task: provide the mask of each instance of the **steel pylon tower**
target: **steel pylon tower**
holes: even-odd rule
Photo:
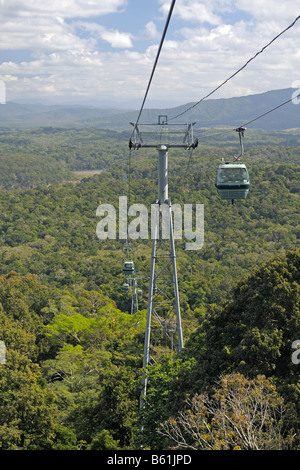
[[[148,298],[146,327],[144,345],[143,368],[156,362],[162,354],[167,353],[180,352],[183,347],[183,338],[177,272],[172,213],[172,207],[168,192],[168,148],[175,147],[188,149],[195,148],[197,141],[193,142],[193,124],[169,124],[166,115],[158,116],[158,124],[141,124],[135,127],[135,142],[130,139],[129,146],[135,149],[146,147],[156,148],[158,152],[158,196],[155,202],[157,210],[152,220],[152,248]],[[143,373],[140,405],[142,408],[147,389],[147,376]],[[167,224],[167,237],[162,235],[162,223]],[[160,218],[163,211],[166,218],[163,222]]]

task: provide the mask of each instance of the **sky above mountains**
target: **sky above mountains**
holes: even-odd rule
[[[0,0],[0,79],[5,85],[7,101],[102,104],[138,108],[142,102],[172,0],[32,0]],[[199,100],[225,80],[300,15],[300,0],[238,0],[177,0],[145,107],[178,105]],[[259,93],[269,90],[292,87],[300,89],[300,20],[271,45],[240,73],[214,94],[212,98],[224,98]]]

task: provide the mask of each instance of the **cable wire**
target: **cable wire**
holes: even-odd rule
[[[151,84],[157,64],[165,38],[170,21],[175,4],[176,0],[172,0],[172,1],[167,19],[163,33],[158,50],[154,64],[152,70],[148,84],[142,104],[139,112],[137,120],[134,126],[134,129],[132,135],[133,135],[135,130],[137,126],[143,110],[145,103]]]
[[[201,137],[201,141],[206,138],[212,139],[212,138],[221,136],[226,135],[232,132],[233,129],[235,131],[239,128],[245,128],[250,124],[273,112],[278,109],[287,104],[291,102],[295,99],[300,99],[300,92],[299,94],[282,103],[278,105],[258,116],[245,123],[237,128],[225,130],[219,133],[210,135],[204,133]]]
[[[245,67],[259,55],[276,40],[287,31],[293,27],[300,18],[300,14],[289,26],[282,31],[276,36],[267,44],[259,51],[252,57],[241,67],[234,73],[208,94],[202,98],[197,102],[193,105],[189,107],[184,111],[169,119],[169,121],[174,120],[176,119],[197,106],[203,101],[209,97],[218,90],[230,80],[243,70]]]
[[[241,127],[245,127],[250,124],[259,119],[272,112],[289,103],[295,99],[296,98],[300,98],[300,94],[299,93],[296,97],[292,97],[292,98],[288,100],[273,108],[266,112],[251,120],[241,126]]]

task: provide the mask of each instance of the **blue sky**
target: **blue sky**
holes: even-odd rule
[[[107,104],[122,107],[138,108],[144,95],[172,0],[63,0],[0,0],[0,78],[6,85],[7,101],[25,100],[34,102]],[[179,105],[199,100],[233,73],[300,14],[300,0],[211,0],[177,0],[161,55],[145,107]],[[240,74],[219,90],[213,97],[222,98],[259,93],[274,89],[297,87],[300,82],[300,20],[295,26],[279,39]]]

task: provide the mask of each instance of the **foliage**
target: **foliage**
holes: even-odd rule
[[[106,169],[123,157],[123,152],[119,156],[118,143],[119,133],[104,130],[82,129],[40,128],[40,129],[8,132],[2,131],[0,135],[1,148],[0,153],[1,170],[0,179],[0,188],[7,189],[33,188],[40,185],[59,184],[70,180],[75,181],[79,179],[72,172],[76,170],[99,170]]]
[[[6,450],[28,450],[45,449],[50,448],[54,440],[56,423],[58,411],[54,401],[55,397],[47,388],[45,382],[42,378],[38,365],[33,363],[23,354],[18,353],[17,351],[12,350],[7,352],[7,363],[0,370],[0,391],[1,395],[0,414],[0,435],[1,449]]]
[[[251,176],[251,186],[248,199],[231,205],[219,200],[214,186],[215,170],[220,160],[236,153],[237,149],[231,137],[217,141],[217,132],[213,132],[214,147],[201,143],[191,157],[174,148],[170,162],[169,192],[173,203],[203,203],[205,207],[205,242],[201,251],[185,251],[185,240],[176,241],[180,295],[185,348],[179,358],[166,356],[147,370],[148,386],[143,409],[139,410],[144,336],[151,251],[150,240],[132,241],[133,256],[143,294],[138,313],[129,315],[131,296],[123,293],[122,261],[124,257],[122,240],[99,241],[96,236],[96,208],[101,203],[109,203],[118,208],[119,196],[128,195],[130,178],[130,203],[152,204],[156,193],[157,156],[154,150],[142,149],[132,154],[129,168],[127,135],[94,129],[66,130],[52,128],[1,134],[3,168],[0,195],[1,214],[0,221],[0,340],[4,341],[7,349],[7,363],[0,366],[0,440],[2,449],[86,449],[90,450],[147,448],[162,449],[167,447],[168,439],[157,432],[160,423],[183,412],[186,394],[197,397],[207,393],[211,398],[217,377],[236,373],[237,397],[249,386],[252,392],[263,374],[264,401],[272,395],[273,404],[296,405],[296,417],[299,421],[299,383],[296,365],[291,362],[291,344],[299,335],[299,242],[300,238],[299,205],[299,147],[290,140],[299,134],[292,131],[271,135],[251,134],[246,157]],[[77,177],[70,170],[102,169],[103,173],[87,178]],[[223,447],[236,445],[226,441],[228,435],[214,416]],[[226,396],[222,387],[213,400]],[[142,423],[143,433],[138,432]]]
[[[165,415],[171,416],[183,409],[183,402],[175,397],[179,387],[182,394],[212,393],[217,377],[230,373],[239,373],[253,379],[262,373],[277,386],[277,391],[284,400],[288,408],[295,407],[296,411],[295,429],[299,429],[299,377],[297,366],[292,361],[292,342],[300,335],[299,320],[299,266],[300,254],[298,250],[279,257],[253,269],[252,273],[237,284],[233,292],[232,298],[223,305],[211,306],[205,315],[200,318],[200,326],[190,335],[182,354],[183,364],[176,380],[169,383],[168,395],[170,404],[165,404]],[[157,429],[160,422],[152,413],[149,428]],[[164,387],[159,384],[153,397],[160,397],[164,392]],[[150,389],[147,406],[153,410],[152,389]],[[191,368],[190,359],[195,361]],[[151,433],[145,438],[151,440]],[[298,443],[298,435],[294,445]],[[176,403],[176,408],[170,405]],[[164,367],[166,373],[168,368]]]
[[[164,449],[165,442],[161,435],[157,431],[159,423],[167,419],[168,416],[178,409],[179,404],[183,400],[182,391],[182,387],[177,385],[182,377],[190,374],[193,369],[194,363],[193,359],[183,361],[180,359],[166,356],[161,358],[161,361],[150,366],[145,372],[147,379],[147,394],[143,398],[143,406],[140,412],[140,420],[143,425],[143,431],[137,437],[137,446],[153,449]]]
[[[269,377],[275,377],[281,390],[287,384],[291,387],[295,387],[298,382],[298,375],[294,365],[291,360],[291,349],[293,340],[300,335],[300,322],[299,301],[300,297],[299,278],[300,254],[299,250],[289,253],[284,257],[278,257],[264,264],[253,269],[250,275],[239,282],[233,291],[232,298],[223,305],[212,307],[203,320],[195,336],[191,335],[189,342],[186,346],[194,357],[196,356],[199,364],[197,377],[205,377],[208,382],[212,382],[212,378],[222,373],[234,370],[252,377],[261,373]],[[198,346],[198,336],[201,330],[205,337],[205,348],[202,341]]]
[[[160,433],[168,437],[175,445],[175,449],[210,450],[279,450],[290,449],[293,439],[291,432],[286,433],[286,428],[290,426],[288,414],[284,408],[283,401],[272,384],[264,376],[258,376],[250,381],[240,374],[233,374],[221,378],[219,387],[212,397],[197,394],[186,398],[186,409],[179,413],[178,417],[171,418],[161,426]]]
[[[92,439],[92,442],[88,447],[89,450],[120,450],[119,444],[119,440],[114,440],[110,434],[107,430],[103,430]]]

